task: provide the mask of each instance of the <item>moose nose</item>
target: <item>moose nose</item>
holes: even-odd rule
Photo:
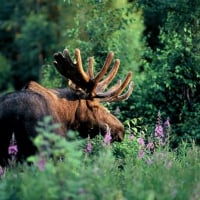
[[[113,134],[115,135],[111,137],[113,137],[112,142],[116,141],[117,142],[122,142],[122,141],[124,137],[124,131],[120,131],[120,132]]]
[[[118,134],[118,141],[121,142],[124,138],[124,131],[119,133]]]

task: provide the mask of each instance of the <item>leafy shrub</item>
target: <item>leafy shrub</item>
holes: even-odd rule
[[[199,93],[198,93],[200,85],[199,76],[200,72],[199,69],[199,30],[199,15],[200,3],[196,0],[192,2],[188,0],[177,0],[172,2],[166,1],[156,1],[149,3],[145,0],[138,0],[144,9],[145,23],[150,25],[146,28],[146,32],[151,29],[147,36],[147,39],[151,44],[149,49],[148,47],[144,53],[144,61],[141,81],[138,80],[138,86],[135,90],[133,97],[134,106],[132,106],[132,110],[136,117],[144,116],[146,124],[151,124],[154,119],[154,115],[158,110],[162,111],[164,115],[169,116],[173,127],[174,141],[174,146],[178,144],[183,140],[195,140],[199,143],[199,130],[198,125],[199,119],[198,115],[199,111]],[[192,123],[192,130],[189,128],[191,125],[188,126],[188,122]],[[151,35],[155,30],[157,31],[157,35]],[[148,20],[152,18],[156,20]],[[153,42],[157,39],[156,43]],[[192,10],[194,12],[188,12]]]
[[[69,5],[70,10],[76,8],[74,12],[75,16],[73,20],[74,24],[63,33],[65,37],[64,40],[67,46],[70,50],[70,52],[73,52],[75,48],[79,47],[82,51],[83,60],[85,60],[90,56],[94,56],[95,60],[95,66],[97,71],[103,64],[108,52],[112,50],[115,54],[115,58],[120,58],[121,63],[120,76],[118,73],[118,78],[127,73],[128,70],[137,71],[141,58],[143,52],[142,51],[144,43],[142,39],[142,33],[144,28],[142,22],[142,13],[135,8],[132,4],[130,4],[123,0],[111,1],[107,0],[101,1],[83,0],[85,1],[78,1],[72,2],[70,6]],[[84,65],[87,66],[87,61]]]
[[[11,88],[12,82],[10,79],[11,73],[10,69],[11,71],[11,66],[8,60],[1,54],[0,55],[0,64],[1,62],[0,68],[0,72],[1,76],[0,81],[0,91],[7,90],[9,89],[10,86]]]
[[[120,144],[109,144],[105,145],[105,138],[98,137],[92,140],[92,148],[90,152],[85,150],[88,140],[77,139],[76,134],[70,133],[71,137],[68,141],[53,133],[54,128],[59,125],[49,125],[49,118],[45,118],[44,122],[40,122],[38,127],[39,135],[35,140],[35,144],[39,147],[39,154],[28,159],[32,161],[32,165],[23,164],[11,169],[8,168],[1,177],[0,186],[0,199],[8,200],[9,199],[46,199],[50,200],[57,199],[111,199],[115,200],[128,199],[150,200],[157,199],[181,199],[198,199],[200,194],[199,191],[200,177],[199,173],[200,165],[200,160],[199,156],[200,150],[196,145],[190,146],[183,142],[178,151],[170,151],[167,146],[158,146],[150,152],[145,141],[140,138],[140,130],[133,138],[131,134]],[[122,152],[125,152],[123,156],[116,154],[116,148]],[[141,156],[140,152],[142,149],[144,153]],[[92,153],[93,150],[98,151],[98,153]],[[96,144],[99,149],[94,149]],[[129,128],[134,130],[132,126]]]
[[[18,59],[13,68],[15,81],[15,86],[19,88],[23,86],[27,82],[31,80],[39,81],[40,75],[40,67],[44,64],[45,60],[48,56],[53,54],[55,46],[56,36],[56,28],[54,23],[49,23],[46,16],[42,14],[30,14],[26,19],[24,25],[21,30],[20,35],[19,33],[15,39],[15,43],[18,49],[19,53]],[[20,81],[19,79],[20,76]]]

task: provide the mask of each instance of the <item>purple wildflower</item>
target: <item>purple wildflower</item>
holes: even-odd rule
[[[162,125],[161,114],[159,110],[157,117],[157,122],[156,123],[155,132],[154,130],[155,137],[160,137],[158,138],[164,137],[164,133]]]
[[[143,149],[140,149],[138,153],[139,160],[140,159],[142,159],[144,157],[145,153]]]
[[[13,132],[12,137],[10,141],[10,144],[8,148],[8,154],[11,156],[16,156],[18,152],[18,147],[15,139],[15,135]]]
[[[156,125],[155,132],[155,137],[164,137],[164,134],[162,125]]]
[[[36,166],[37,165],[40,171],[44,171],[45,167],[46,161],[44,158],[42,158],[37,162]]]
[[[18,151],[18,148],[16,144],[12,145],[11,144],[8,148],[8,154],[11,155],[17,155]]]
[[[104,137],[104,144],[106,145],[110,145],[112,139],[110,130],[111,130],[108,126],[107,124],[106,133]]]
[[[139,145],[144,146],[145,144],[144,139],[142,138],[138,138],[138,141]]]
[[[88,141],[86,148],[86,152],[90,153],[92,150],[92,146],[91,142]]]
[[[150,151],[154,149],[154,143],[153,142],[149,142],[146,147],[148,147],[146,148]]]

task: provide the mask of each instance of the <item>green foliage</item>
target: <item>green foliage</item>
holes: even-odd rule
[[[76,48],[81,48],[82,59],[84,63],[84,67],[88,65],[87,61],[89,56],[94,56],[95,60],[95,70],[98,71],[102,66],[107,54],[110,50],[114,51],[116,55],[115,58],[120,58],[121,62],[121,66],[118,78],[126,75],[128,70],[136,71],[139,64],[142,53],[143,44],[142,37],[143,26],[142,21],[141,11],[136,10],[133,6],[125,1],[108,1],[96,2],[89,0],[81,1],[77,0],[72,2],[65,2],[63,6],[64,12],[60,13],[60,27],[67,26],[60,31],[60,36],[59,40],[60,46],[66,46],[70,51],[73,58],[74,50]],[[46,85],[52,87],[55,79],[55,85],[67,85],[62,80],[58,81],[55,77],[59,77],[55,71],[55,70],[45,66],[42,69],[41,81]],[[48,76],[50,79],[52,81],[48,81]]]
[[[67,83],[67,80],[62,78],[62,77],[55,68],[52,64],[51,64],[46,63],[46,64],[42,66],[41,71],[41,79],[40,83],[44,86],[49,88],[62,87],[66,87]]]
[[[21,82],[25,82],[29,80],[38,80],[39,78],[40,70],[40,66],[45,63],[44,62],[44,55],[48,55],[52,54],[53,44],[54,46],[55,41],[54,36],[55,38],[55,27],[53,24],[49,24],[48,22],[43,15],[36,14],[31,14],[26,20],[24,25],[22,28],[21,33],[17,36],[15,41],[19,51],[20,57],[18,61],[17,67],[15,71],[16,76],[21,77]]]
[[[26,2],[19,0],[16,5],[16,2],[12,0],[8,2],[3,0],[0,12],[0,36],[1,40],[0,45],[0,50],[5,57],[10,61],[11,67],[12,72],[9,78],[13,80],[13,85],[15,89],[19,89],[27,83],[27,81],[34,80],[39,80],[40,76],[40,68],[44,63],[46,59],[54,53],[56,48],[56,44],[58,43],[59,29],[57,29],[58,25],[58,19],[59,15],[57,11],[61,3],[53,1],[47,1],[45,0],[41,2],[30,0]]]
[[[0,68],[0,72],[1,76],[0,81],[0,90],[8,90],[9,88],[10,86],[11,88],[12,82],[10,79],[11,73],[11,66],[8,60],[1,54],[0,55],[0,64],[1,62]]]
[[[85,140],[77,140],[74,133],[70,133],[70,140],[66,140],[52,132],[59,125],[50,125],[50,118],[46,117],[38,126],[39,136],[34,140],[39,150],[39,154],[30,158],[32,165],[23,164],[11,169],[7,169],[1,178],[0,185],[0,199],[6,200],[13,199],[49,199],[110,199],[116,200],[125,199],[137,199],[141,200],[166,199],[198,199],[200,178],[199,171],[200,167],[199,148],[194,145],[189,147],[186,143],[182,143],[178,151],[170,151],[166,148],[160,146],[152,152],[148,151],[144,144],[138,142],[140,131],[138,132],[138,136],[127,138],[121,144],[117,143],[118,148],[126,152],[123,157],[119,157],[112,152],[116,150],[116,144],[110,145],[100,145],[100,138],[94,139],[93,144],[98,146],[99,150],[98,155],[83,151]],[[143,157],[138,157],[138,153],[142,149],[145,151]],[[133,120],[130,124],[134,123],[138,120]],[[130,129],[133,128],[131,124]]]
[[[79,4],[74,3],[70,6],[77,6],[78,12],[76,12],[73,28],[66,30],[66,40],[67,47],[73,50],[78,47],[82,50],[83,58],[87,58],[89,56],[94,56],[96,63],[99,65],[98,68],[102,66],[108,51],[112,50],[116,53],[116,58],[120,58],[122,67],[121,66],[121,71],[122,75],[127,73],[128,70],[134,70],[136,71],[141,58],[143,45],[142,40],[142,36],[143,26],[141,16],[141,12],[136,10],[132,5],[127,3],[124,1],[112,1],[104,0],[106,1],[95,2],[90,0],[86,0],[78,3]]]
[[[155,119],[155,115],[160,109],[165,117],[170,117],[174,132],[174,142],[178,143],[183,139],[199,141],[198,115],[199,109],[199,73],[199,16],[200,4],[198,0],[191,1],[185,0],[165,1],[161,0],[153,1],[144,0],[130,1],[123,0],[111,1],[107,0],[99,1],[88,0],[60,1],[36,1],[30,0],[26,2],[19,0],[17,4],[14,0],[7,1],[3,0],[0,10],[0,47],[2,63],[9,63],[6,69],[1,65],[2,75],[0,81],[0,90],[8,90],[10,82],[17,89],[21,88],[28,80],[36,80],[48,87],[57,87],[66,86],[65,80],[61,79],[52,65],[52,56],[56,49],[61,50],[66,47],[70,50],[72,57],[75,48],[81,49],[84,66],[88,65],[87,60],[90,55],[95,57],[95,71],[99,71],[102,66],[107,54],[111,50],[115,52],[115,58],[121,59],[121,66],[116,79],[122,79],[130,69],[133,73],[135,85],[133,93],[127,101],[106,105],[123,123],[128,119],[143,117],[143,124],[150,126]]]
[[[135,91],[135,110],[137,110],[137,116],[145,116],[145,122],[149,123],[154,120],[154,113],[159,110],[163,112],[165,116],[169,116],[175,133],[174,142],[179,143],[182,139],[186,139],[199,141],[198,124],[199,119],[198,114],[199,110],[199,77],[200,73],[199,68],[199,26],[199,13],[200,5],[198,1],[194,1],[182,0],[183,1],[165,2],[152,2],[151,7],[143,5],[145,9],[150,10],[148,9],[156,10],[158,15],[163,16],[162,24],[160,28],[158,37],[159,45],[156,49],[152,48],[153,50],[148,49],[145,53],[144,66],[142,74],[142,79],[138,81],[138,87]],[[188,122],[191,121],[192,130],[188,128]],[[165,15],[161,13],[165,11]],[[192,15],[190,10],[193,10]]]

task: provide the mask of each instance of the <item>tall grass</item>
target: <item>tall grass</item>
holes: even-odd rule
[[[147,143],[140,135],[136,136],[129,132],[122,143],[116,143],[110,144],[103,136],[98,136],[94,139],[87,139],[85,140],[78,138],[74,132],[69,133],[70,141],[53,134],[53,127],[48,124],[49,120],[45,118],[44,122],[40,122],[38,129],[39,135],[34,141],[39,150],[38,154],[28,159],[33,163],[31,165],[26,163],[13,165],[9,168],[5,169],[1,175],[0,186],[0,200],[34,200],[38,199],[49,200],[71,200],[75,199],[80,200],[94,200],[98,199],[113,200],[170,200],[174,199],[179,200],[199,200],[200,194],[200,150],[195,144],[189,145],[183,142],[178,149],[172,150],[166,145],[155,145],[157,141],[153,141],[154,146],[150,149]],[[109,128],[106,133],[109,135]]]

